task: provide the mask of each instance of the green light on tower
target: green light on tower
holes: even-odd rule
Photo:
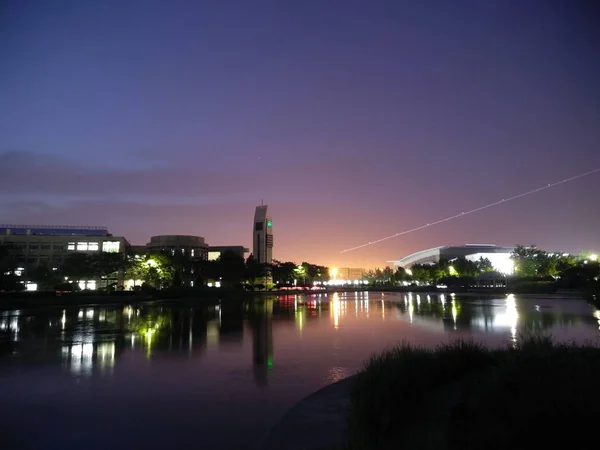
[[[267,220],[267,227],[270,228],[272,227],[272,220]]]

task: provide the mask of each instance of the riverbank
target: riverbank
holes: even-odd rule
[[[59,294],[54,291],[9,293],[0,293],[0,309],[18,309],[42,307],[57,307],[75,305],[125,305],[151,301],[199,303],[206,304],[244,300],[249,300],[254,298],[297,295],[310,295],[342,293],[367,292],[376,294],[383,293],[409,293],[425,295],[454,294],[464,297],[498,297],[506,295],[509,291],[505,289],[454,290],[420,287],[409,289],[409,287],[376,287],[364,288],[344,287],[338,288],[332,287],[321,290],[281,290],[259,291],[230,290],[221,288],[188,288],[166,289],[158,291],[143,293],[129,291],[106,293],[95,291],[85,291]],[[597,296],[576,291],[560,291],[555,293],[525,293],[520,295],[529,298],[568,299],[585,299],[599,308],[600,304]]]
[[[258,450],[320,450],[330,448],[336,448],[343,440],[345,435],[347,422],[350,410],[350,393],[356,376],[352,376],[321,389],[305,398],[292,407],[278,423],[269,430],[258,446]],[[298,430],[310,430],[310,432],[298,433]]]
[[[600,393],[597,389],[597,381],[600,377],[600,349],[593,347],[553,344],[549,339],[527,340],[516,348],[489,350],[477,344],[458,342],[431,350],[403,345],[370,358],[363,371],[357,375],[350,394],[351,405],[344,444],[336,448],[352,450],[403,448],[463,450],[481,448],[495,449],[520,448],[534,441],[539,448],[560,446],[583,447],[589,441],[584,430],[595,429],[600,412]]]

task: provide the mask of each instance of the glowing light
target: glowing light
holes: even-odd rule
[[[597,261],[598,259],[598,255],[596,254],[591,254],[589,257],[590,260],[593,261]]]
[[[330,276],[335,280],[338,273],[338,269],[334,267],[329,270],[329,272]]]
[[[448,268],[450,276],[451,275],[456,275],[457,273],[457,272],[453,266],[449,266]]]
[[[454,329],[456,329],[456,325],[457,315],[458,314],[455,300],[454,299],[451,301],[452,309],[452,314],[454,325]]]
[[[104,241],[102,244],[102,250],[103,252],[114,253],[119,253],[120,243],[119,241]]]
[[[500,200],[486,205],[432,222],[404,231],[360,245],[340,251],[340,253],[344,253],[356,250],[407,234],[417,231],[471,214],[520,198],[572,181],[595,173],[600,172],[600,168],[592,170],[554,183],[550,183],[541,187],[506,198]]]
[[[341,306],[340,303],[339,294],[334,292],[332,302],[332,311],[334,324],[334,328],[337,329],[339,328],[339,322]]]
[[[61,322],[63,331],[65,329],[66,323],[66,310],[63,310],[62,315]]]
[[[27,291],[37,291],[38,287],[37,283],[27,283],[26,288]]]
[[[411,269],[405,269],[406,274],[410,276],[414,275],[413,274]]]

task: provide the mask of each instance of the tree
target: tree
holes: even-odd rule
[[[49,265],[45,263],[39,263],[38,265],[31,269],[27,271],[27,277],[28,281],[38,284],[38,290],[54,289],[54,287],[60,283],[61,279],[59,275],[49,267]]]
[[[271,270],[273,281],[284,285],[289,284],[293,282],[297,265],[292,262],[282,262],[274,260],[271,266]]]
[[[140,279],[158,289],[169,287],[172,283],[174,275],[174,269],[168,256],[162,253],[155,253],[146,256],[135,258],[128,272],[134,279]]]
[[[481,273],[480,264],[477,262],[468,260],[464,257],[460,257],[450,263],[452,268],[453,268],[455,273],[449,273],[449,275],[457,276],[462,277],[475,277]]]
[[[425,264],[413,264],[411,268],[412,275],[414,280],[423,283],[432,283],[435,278],[435,268],[433,265]]]
[[[393,280],[395,283],[399,283],[406,282],[410,281],[412,278],[403,267],[398,267],[393,275]]]
[[[182,283],[181,277],[179,271],[176,270],[173,277],[171,287],[181,287]]]
[[[263,283],[268,270],[265,264],[261,264],[254,258],[253,254],[250,254],[246,261],[245,265],[246,269],[246,273],[244,279],[251,283],[256,283],[256,279],[261,279],[261,284]]]
[[[518,275],[526,277],[533,277],[538,276],[540,267],[541,256],[544,252],[540,251],[536,246],[525,247],[518,244],[511,255],[511,259],[513,259],[515,267],[515,271]]]
[[[394,272],[392,268],[388,266],[381,271],[381,273],[382,283],[387,284],[393,284],[394,282]]]
[[[7,248],[1,245],[0,246],[0,291],[18,291],[22,290],[26,287],[20,282],[19,277],[14,274],[16,266],[13,256]]]
[[[480,257],[480,258],[477,262],[477,266],[479,273],[490,272],[494,271],[494,268],[491,262],[488,258]]]
[[[234,252],[228,251],[224,251],[217,261],[218,272],[223,287],[234,288],[240,287],[245,278],[246,272],[246,266],[243,258]]]
[[[94,266],[93,257],[85,253],[72,253],[66,257],[60,269],[60,274],[73,280],[87,280],[97,276],[96,269]]]
[[[325,266],[316,265],[304,262],[300,265],[304,268],[304,272],[307,280],[306,281],[311,284],[316,281],[325,281],[329,279],[329,268]]]

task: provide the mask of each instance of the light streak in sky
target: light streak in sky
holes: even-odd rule
[[[538,188],[507,198],[467,211],[432,222],[407,230],[382,238],[357,246],[343,250],[339,253],[344,253],[356,250],[407,234],[417,231],[445,222],[477,212],[520,198],[572,181],[595,173],[600,172],[600,168],[592,170],[554,183],[548,184]]]

